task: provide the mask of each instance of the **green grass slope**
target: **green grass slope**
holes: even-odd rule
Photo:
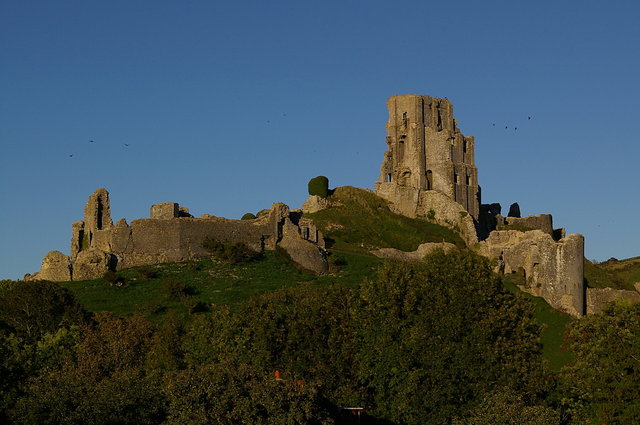
[[[540,338],[544,357],[547,361],[551,371],[557,372],[566,364],[573,360],[573,356],[563,348],[564,340],[564,334],[566,325],[576,319],[566,314],[554,309],[542,298],[520,291],[516,285],[522,284],[521,276],[515,275],[508,275],[504,277],[505,286],[512,292],[519,294],[530,301],[534,307],[534,317],[543,327]]]
[[[355,253],[341,253],[342,262],[348,264],[329,276],[314,276],[298,270],[277,252],[267,251],[260,260],[242,263],[232,264],[207,258],[195,261],[179,263],[168,263],[152,266],[136,267],[118,272],[118,276],[124,279],[124,283],[120,285],[111,284],[104,279],[85,281],[62,282],[61,285],[71,290],[85,307],[92,312],[109,311],[118,316],[125,316],[138,312],[155,317],[161,316],[170,310],[176,310],[184,313],[208,310],[218,305],[232,305],[245,300],[253,295],[292,286],[313,284],[320,285],[338,283],[353,286],[374,275],[375,271],[381,260],[374,257]]]
[[[623,289],[634,290],[634,284],[640,281],[640,256],[623,260],[618,260],[613,258],[601,263],[596,263],[585,259],[584,269],[585,279],[588,287],[601,288],[609,287],[617,289]]]
[[[369,191],[348,186],[336,188],[328,199],[331,204],[330,208],[311,214],[305,214],[305,217],[311,218],[322,231],[325,237],[333,240],[332,247],[339,250],[366,252],[378,248],[395,248],[405,251],[414,251],[421,243],[430,242],[448,242],[453,243],[460,247],[464,247],[464,242],[456,233],[449,229],[424,220],[408,218],[391,212],[386,201]]]

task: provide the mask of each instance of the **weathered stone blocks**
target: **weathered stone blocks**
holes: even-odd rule
[[[619,290],[611,288],[587,288],[586,292],[587,310],[587,314],[596,314],[602,312],[608,304],[617,300],[626,300],[632,303],[640,303],[640,295],[637,291],[625,290]]]
[[[111,253],[94,248],[91,249],[80,251],[73,262],[73,280],[88,280],[100,278],[109,270],[115,270],[117,261],[116,256]]]
[[[420,261],[424,259],[425,256],[439,249],[446,251],[456,248],[454,244],[444,242],[440,243],[426,243],[419,245],[415,251],[406,252],[393,248],[383,248],[372,251],[371,253],[380,258],[390,259],[399,261],[410,262]]]
[[[526,283],[521,289],[534,295],[543,297],[553,307],[566,312],[574,316],[581,316],[585,313],[583,270],[584,246],[584,239],[582,235],[572,234],[557,242],[548,234],[540,230],[525,231],[507,230],[503,231],[493,231],[486,240],[481,242],[478,250],[481,255],[498,260],[497,270],[506,274],[514,273],[521,269],[525,271]]]
[[[25,280],[38,280],[61,281],[72,281],[71,268],[71,258],[58,251],[50,251],[45,256],[42,262],[41,268],[39,272],[32,275],[25,275]]]
[[[176,218],[178,218],[180,211],[178,203],[169,202],[153,204],[150,209],[150,218],[153,219],[166,220]]]

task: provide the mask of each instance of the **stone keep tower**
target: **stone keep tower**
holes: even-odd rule
[[[390,120],[386,124],[388,149],[382,164],[380,177],[375,185],[377,194],[389,200],[401,188],[414,189],[418,198],[420,192],[434,190],[440,192],[461,205],[474,219],[478,220],[480,200],[477,169],[474,163],[474,138],[464,136],[457,127],[457,123],[453,116],[453,106],[448,100],[422,95],[397,95],[389,98],[387,105]]]

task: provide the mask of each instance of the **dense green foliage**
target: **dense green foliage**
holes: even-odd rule
[[[507,388],[487,393],[483,398],[482,403],[477,407],[471,410],[465,418],[457,418],[453,421],[453,425],[561,425],[561,418],[558,412],[551,408],[541,405],[530,406],[525,403],[522,396],[514,391]]]
[[[329,195],[329,181],[327,177],[323,176],[318,176],[309,180],[308,185],[308,191],[309,195],[319,196],[322,198],[327,198]]]
[[[565,329],[568,324],[576,319],[564,313],[554,309],[541,297],[537,297],[519,290],[516,285],[520,285],[524,284],[524,274],[512,274],[503,277],[506,288],[512,292],[527,299],[532,303],[534,310],[534,318],[543,325],[541,332],[541,341],[543,349],[543,355],[547,361],[549,369],[554,372],[559,372],[562,367],[573,359],[572,354],[563,347]]]
[[[4,285],[0,293],[0,331],[10,333],[29,342],[37,340],[47,333],[56,332],[59,328],[74,325],[79,325],[86,322],[88,317],[81,305],[77,302],[70,291],[61,287],[55,283],[43,281],[36,281],[32,282],[24,282],[19,285]]]
[[[251,220],[256,218],[256,216],[252,213],[245,213],[241,218],[241,220]]]
[[[459,412],[476,402],[484,392],[501,385],[508,385],[531,396],[541,393],[544,389],[542,359],[538,342],[539,327],[531,321],[532,311],[529,304],[504,289],[501,283],[491,272],[488,262],[467,252],[454,252],[448,255],[441,251],[428,256],[424,265],[386,265],[376,281],[367,283],[362,290],[363,305],[358,315],[358,326],[363,332],[359,366],[361,375],[369,389],[370,402],[378,414],[395,422],[405,424],[446,423]]]
[[[96,314],[91,321],[58,321],[60,327],[26,342],[8,329],[0,337],[2,377],[9,377],[0,384],[2,414],[9,423],[134,423],[138,424],[235,423],[341,423],[338,406],[365,406],[367,414],[363,421],[384,420],[391,424],[448,424],[455,418],[480,417],[493,407],[485,405],[495,390],[516,392],[519,404],[545,415],[554,415],[543,403],[548,387],[538,340],[539,327],[532,320],[532,308],[526,300],[506,290],[491,272],[488,262],[466,251],[434,253],[422,264],[385,263],[376,276],[359,286],[313,284],[287,288],[251,297],[232,306],[215,308],[208,313],[168,314],[154,324],[139,313],[122,319],[108,314]],[[65,302],[72,307],[78,303],[71,297]],[[276,369],[284,380],[274,379]]]
[[[569,326],[567,335],[569,346],[575,357],[575,361],[563,369],[563,376],[569,397],[568,403],[573,414],[588,424],[597,424],[604,423],[611,425],[636,424],[640,422],[640,304],[630,305],[623,302],[611,304],[602,314],[591,315],[573,323]]]
[[[322,231],[325,237],[333,240],[333,247],[339,249],[360,252],[368,252],[373,249],[391,247],[406,251],[414,251],[421,243],[430,242],[451,242],[461,247],[465,245],[460,237],[451,230],[442,226],[431,223],[425,220],[413,219],[393,213],[389,210],[387,202],[374,194],[365,190],[347,186],[336,188],[330,199],[333,207],[311,214],[305,214],[305,217],[311,218]]]

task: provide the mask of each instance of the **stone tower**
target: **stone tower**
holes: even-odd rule
[[[397,95],[389,98],[387,104],[389,119],[386,126],[388,150],[385,154],[379,178],[375,185],[377,193],[384,198],[392,200],[401,188],[405,193],[407,188],[414,193],[417,200],[423,191],[438,191],[458,203],[477,221],[479,215],[480,195],[477,169],[474,162],[474,138],[464,136],[457,127],[457,123],[453,116],[453,106],[448,100],[422,95]]]

